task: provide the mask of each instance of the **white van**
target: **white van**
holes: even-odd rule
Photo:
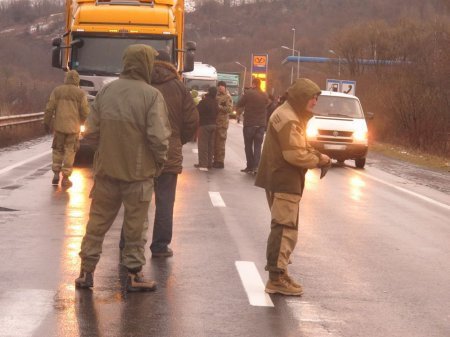
[[[330,91],[322,91],[317,103],[313,111],[314,115],[309,121],[307,129],[307,135],[309,143],[320,152],[325,154],[341,163],[348,159],[354,159],[356,168],[364,168],[368,151],[368,129],[364,113],[359,100],[356,96]],[[368,113],[368,118],[373,118],[372,114]]]

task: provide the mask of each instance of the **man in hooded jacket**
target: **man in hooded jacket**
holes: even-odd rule
[[[298,234],[299,203],[301,199],[305,183],[305,175],[308,169],[324,167],[331,164],[330,158],[313,149],[308,143],[306,137],[306,128],[308,120],[312,117],[312,109],[316,104],[321,91],[319,87],[311,80],[302,78],[297,80],[287,91],[287,101],[277,108],[270,117],[258,172],[256,178],[255,185],[265,189],[268,202],[271,212],[271,228],[267,245],[267,262],[266,269],[269,273],[269,279],[264,290],[268,293],[276,293],[300,296],[303,292],[302,287],[289,276],[287,270],[291,255],[296,245]]]
[[[62,173],[63,178],[61,182],[61,186],[68,187],[73,186],[69,178],[72,172],[74,160],[78,145],[78,139],[80,130],[80,126],[85,120],[89,112],[89,108],[85,92],[79,88],[80,77],[76,70],[71,70],[66,73],[64,84],[57,87],[53,90],[47,103],[44,118],[44,125],[47,132],[53,127],[54,131],[54,136],[52,146],[53,150],[52,159],[52,170],[54,174],[52,181],[52,185],[58,185],[60,180],[60,173]]]
[[[94,159],[94,185],[90,194],[92,200],[89,217],[80,251],[81,263],[80,277],[75,280],[76,288],[89,288],[93,286],[93,274],[100,257],[104,237],[115,219],[122,203],[125,209],[123,226],[125,241],[125,246],[122,252],[122,264],[128,269],[127,291],[155,290],[156,282],[144,280],[142,270],[145,260],[144,252],[148,225],[147,216],[153,189],[153,181],[162,169],[166,159],[171,131],[165,102],[161,93],[150,85],[154,59],[157,53],[153,48],[146,45],[137,44],[127,47],[123,55],[123,71],[118,79],[104,86],[99,92],[96,97],[86,124],[86,135],[99,134],[99,144]]]
[[[199,117],[193,98],[180,79],[177,71],[173,64],[170,63],[170,57],[167,52],[158,50],[152,73],[151,84],[161,92],[165,100],[167,106],[172,133],[169,139],[169,143],[168,158],[160,175],[155,180],[154,193],[155,191],[155,216],[153,230],[152,242],[150,248],[152,252],[152,257],[169,257],[173,255],[173,252],[169,245],[172,239],[173,219],[173,213],[176,191],[178,174],[182,173],[182,164],[183,160],[182,151],[182,146],[192,139],[196,131]],[[121,247],[123,247],[123,240],[121,240]]]

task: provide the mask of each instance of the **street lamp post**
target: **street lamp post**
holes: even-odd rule
[[[297,80],[300,76],[300,70],[299,72],[300,66],[300,51],[298,50],[296,50],[286,46],[281,46],[281,48],[289,50],[291,50],[296,53],[297,53],[298,57],[297,58]],[[291,79],[291,84],[293,81],[291,77]],[[291,74],[292,76],[292,73]]]
[[[329,51],[332,55],[333,54],[338,57],[338,77],[340,80],[341,72],[341,58],[335,51],[330,49]]]
[[[296,30],[293,26],[292,31],[293,31],[293,35],[292,52],[292,56],[294,56],[295,46],[295,36]],[[291,85],[293,82],[293,66],[291,66]]]
[[[244,92],[245,86],[246,77],[247,67],[240,63],[241,62],[235,61],[236,64],[244,68],[244,76],[243,81],[241,94],[245,93]]]

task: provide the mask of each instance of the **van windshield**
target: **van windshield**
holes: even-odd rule
[[[360,118],[364,118],[363,112],[360,104],[358,100],[353,98],[342,97],[336,96],[330,96],[320,95],[316,105],[313,111],[314,115],[321,116],[339,117]]]

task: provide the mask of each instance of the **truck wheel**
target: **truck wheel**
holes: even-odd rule
[[[366,158],[356,158],[355,161],[355,166],[358,168],[362,168],[360,169],[364,168],[366,162]]]

